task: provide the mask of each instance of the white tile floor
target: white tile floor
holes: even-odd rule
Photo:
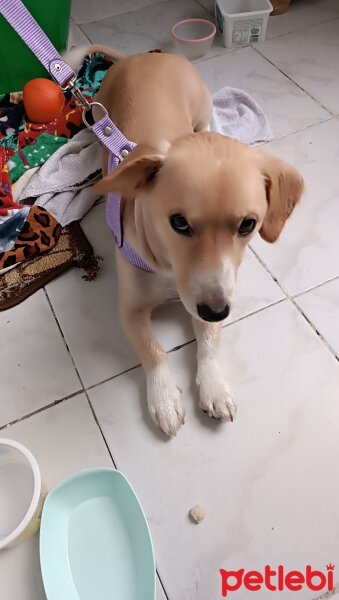
[[[306,180],[306,193],[278,243],[272,247],[257,238],[240,271],[237,305],[222,334],[221,360],[238,398],[239,412],[234,424],[217,425],[198,411],[193,383],[195,350],[189,319],[178,305],[161,309],[156,316],[156,329],[184,391],[188,420],[176,439],[168,442],[152,425],[146,409],[144,380],[135,356],[122,336],[116,310],[116,284],[112,238],[104,223],[104,205],[99,205],[84,219],[83,226],[96,252],[105,258],[97,281],[86,284],[78,271],[73,269],[15,309],[0,314],[1,363],[0,435],[24,442],[37,456],[48,488],[78,469],[112,464],[105,440],[117,466],[129,477],[143,504],[154,540],[159,578],[157,600],[202,600],[222,598],[218,568],[259,568],[266,564],[303,568],[308,563],[322,570],[329,561],[339,566],[339,475],[336,465],[339,452],[339,238],[337,233],[339,217],[339,107],[339,0],[293,0],[288,14],[270,19],[267,42],[253,47],[226,52],[218,39],[211,53],[197,67],[212,91],[227,84],[242,88],[254,96],[266,112],[276,137],[270,149],[299,168]],[[212,0],[174,0],[73,0],[72,36],[77,43],[104,42],[129,53],[169,46],[169,28],[174,21],[185,16],[211,16]],[[38,562],[38,536],[0,556],[0,599],[45,600]],[[196,502],[207,506],[209,512],[203,524],[194,527],[186,517],[189,509]],[[317,593],[305,589],[297,594],[285,591],[281,599],[312,600]],[[253,596],[245,590],[231,596],[239,600]],[[269,597],[269,591],[260,591],[260,600]]]

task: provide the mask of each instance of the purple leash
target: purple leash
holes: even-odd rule
[[[53,78],[62,88],[71,78],[75,77],[75,73],[62,59],[50,41],[32,16],[20,0],[0,0],[0,11],[7,20],[43,65]]]
[[[115,125],[109,117],[107,111],[103,105],[97,102],[89,103],[86,98],[75,84],[77,76],[67,63],[66,64],[46,35],[24,5],[21,0],[0,0],[0,12],[41,62],[51,76],[59,85],[63,91],[70,90],[83,108],[82,118],[84,123],[96,136],[109,152],[109,171],[115,168],[123,159],[130,152],[135,148],[136,144],[126,139],[122,133]],[[136,267],[148,272],[154,272],[126,240],[124,240],[121,221],[121,199],[118,194],[110,193],[107,198],[106,213],[107,223],[113,232],[117,245],[125,258]],[[86,117],[95,105],[104,112],[104,116],[90,126]]]

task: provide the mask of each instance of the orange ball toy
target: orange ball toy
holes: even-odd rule
[[[43,78],[36,78],[25,84],[23,88],[23,100],[26,114],[31,122],[36,123],[48,123],[55,119],[60,113],[64,106],[64,96],[57,84],[50,80]]]

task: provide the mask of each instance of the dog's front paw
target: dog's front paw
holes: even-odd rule
[[[181,391],[176,385],[166,363],[163,363],[147,374],[147,398],[150,415],[155,424],[167,435],[171,437],[176,436],[177,431],[184,422],[185,418],[185,412],[181,397]]]
[[[236,404],[233,398],[232,392],[222,373],[218,364],[214,359],[206,359],[199,362],[196,382],[199,389],[199,407],[211,417],[224,421],[233,421],[237,412]]]

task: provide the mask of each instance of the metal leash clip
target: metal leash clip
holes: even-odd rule
[[[102,110],[104,114],[103,116],[107,116],[107,111],[103,105],[99,102],[95,102],[90,103],[80,89],[76,85],[76,81],[77,77],[75,75],[68,83],[66,87],[61,89],[64,91],[69,90],[83,109],[82,114],[82,119],[84,123],[87,128],[91,129],[92,125],[88,122],[86,117],[88,112],[93,110],[94,105],[98,107]],[[93,124],[95,121],[93,115],[92,116]]]

